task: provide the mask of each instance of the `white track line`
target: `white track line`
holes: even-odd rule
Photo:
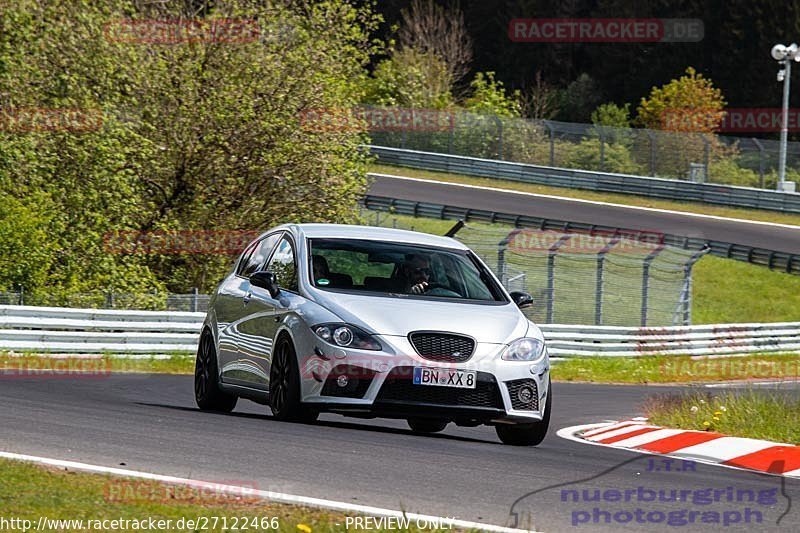
[[[534,193],[494,187],[473,185],[430,179],[409,177],[389,174],[375,173],[370,173],[370,175],[389,178],[431,183],[483,190],[493,191],[549,199],[619,208],[685,216],[723,221],[761,225],[789,229],[800,230],[800,226],[763,221],[751,220],[710,215],[685,211],[679,211],[621,204],[584,199]],[[707,204],[719,207],[728,207],[715,204]],[[476,175],[469,177],[481,178]]]
[[[74,470],[158,481],[163,483],[183,485],[203,489],[213,486],[215,492],[239,495],[245,494],[281,503],[316,507],[375,516],[406,518],[415,521],[437,522],[459,528],[476,529],[495,532],[512,533],[528,532],[529,530],[517,529],[470,521],[412,513],[363,505],[357,505],[345,502],[293,495],[232,485],[222,485],[214,483],[131,470],[93,465],[89,464],[0,451],[0,458],[29,462]]]

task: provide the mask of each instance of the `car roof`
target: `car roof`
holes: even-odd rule
[[[413,231],[382,227],[338,224],[321,224],[311,223],[309,224],[292,224],[286,226],[295,229],[302,236],[308,238],[333,238],[373,240],[409,243],[455,249],[468,249],[464,244],[452,238]]]

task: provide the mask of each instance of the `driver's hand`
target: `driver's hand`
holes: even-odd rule
[[[427,282],[422,282],[417,284],[416,284],[411,287],[410,292],[413,294],[422,294],[427,290],[428,284]]]

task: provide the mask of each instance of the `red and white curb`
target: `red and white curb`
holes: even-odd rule
[[[557,432],[560,437],[579,442],[629,450],[642,453],[662,455],[716,465],[796,478],[800,478],[800,447],[763,440],[728,436],[716,432],[672,429],[647,424],[644,417],[617,422],[608,422],[563,428]]]

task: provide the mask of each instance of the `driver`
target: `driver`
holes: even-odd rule
[[[414,294],[424,294],[427,290],[429,286],[428,281],[431,275],[430,261],[425,256],[418,254],[409,254],[401,265],[399,273],[402,286],[403,292]]]

